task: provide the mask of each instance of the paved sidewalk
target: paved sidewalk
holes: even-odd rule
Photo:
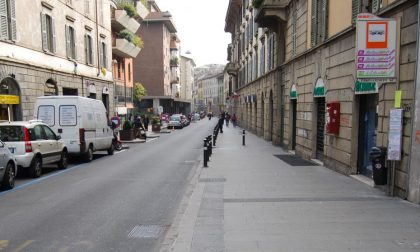
[[[246,146],[242,146],[241,128],[224,128],[224,133],[218,135],[217,144],[209,163],[209,168],[200,168],[191,185],[191,191],[181,205],[178,217],[166,236],[165,243],[161,251],[200,252],[236,251],[240,252],[257,251],[384,251],[420,251],[420,207],[397,198],[389,198],[382,192],[350,177],[344,176],[322,166],[291,166],[273,155],[286,154],[280,149],[250,133],[246,135]]]

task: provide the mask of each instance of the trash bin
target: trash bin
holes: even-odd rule
[[[387,183],[387,169],[385,165],[386,148],[380,147],[372,147],[370,154],[370,158],[372,162],[373,178],[374,181],[376,185],[386,185]]]

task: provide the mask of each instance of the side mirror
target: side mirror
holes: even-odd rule
[[[60,140],[61,138],[60,134],[59,136],[58,134],[56,137],[57,140]]]
[[[0,148],[4,148],[5,144],[4,142],[0,140]]]

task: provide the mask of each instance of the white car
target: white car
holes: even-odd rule
[[[167,126],[168,129],[175,128],[183,128],[184,126],[184,124],[182,122],[182,115],[180,114],[175,114],[171,116],[170,116],[168,125]]]
[[[60,169],[65,169],[68,164],[68,154],[67,149],[60,136],[57,136],[50,127],[38,120],[34,120],[32,121],[23,121],[1,122],[0,125],[0,138],[5,144],[10,151],[15,156],[18,166],[28,170],[31,177],[40,177],[42,173],[42,165],[56,163]]]
[[[3,158],[0,158],[0,180],[1,188],[4,189],[11,189],[14,187],[16,174],[17,174],[17,166],[16,161],[13,155],[1,140],[0,142],[0,156]]]

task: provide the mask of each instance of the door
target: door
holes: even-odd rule
[[[317,99],[317,125],[316,146],[316,157],[317,159],[322,161],[324,157],[324,140],[325,120],[325,98],[322,97]]]
[[[296,129],[297,111],[297,101],[298,100],[294,99],[292,100],[291,101],[292,116],[291,121],[292,119],[291,125],[291,129],[292,133],[291,138],[291,144],[292,142],[291,149],[294,150],[295,150],[296,146]]]
[[[43,129],[47,140],[49,149],[48,153],[45,154],[49,156],[50,163],[51,162],[55,162],[60,160],[61,156],[61,149],[58,142],[57,138],[54,132],[48,127],[43,125]]]
[[[372,175],[372,165],[369,157],[369,153],[372,147],[376,146],[376,136],[378,121],[377,111],[378,101],[378,94],[371,94],[369,95],[360,95],[359,127],[358,150],[358,172],[365,175],[370,176]]]
[[[33,128],[34,134],[34,138],[32,141],[32,147],[36,153],[38,152],[40,153],[42,157],[42,161],[44,164],[52,162],[51,161],[51,155],[48,154],[51,152],[51,148],[43,129],[41,125],[37,125]]]

